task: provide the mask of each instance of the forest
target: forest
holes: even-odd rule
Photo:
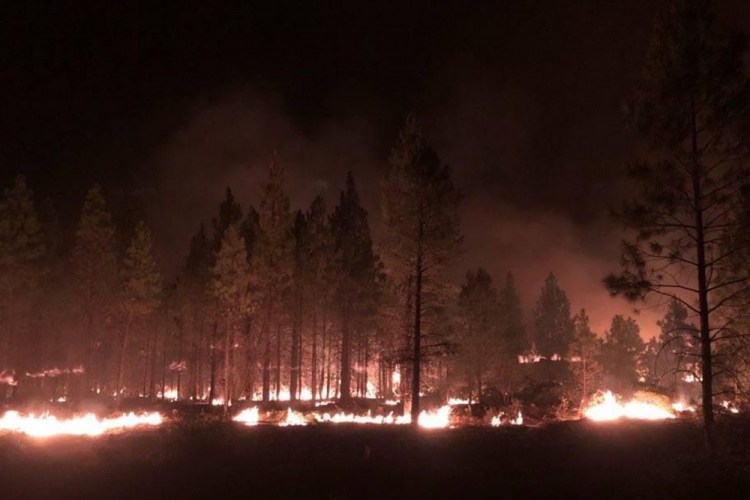
[[[379,196],[383,227],[376,242],[358,191],[356,171],[340,180],[340,194],[333,205],[320,196],[301,207],[290,206],[284,157],[274,155],[259,199],[236,199],[230,185],[211,219],[195,222],[195,232],[174,276],[158,266],[153,235],[143,210],[127,199],[114,203],[103,184],[90,185],[73,228],[63,223],[55,212],[55,200],[37,199],[23,175],[5,180],[0,207],[0,389],[5,401],[82,399],[87,397],[180,400],[229,407],[240,401],[338,401],[345,406],[365,398],[402,402],[415,421],[421,407],[455,398],[493,406],[523,404],[558,417],[576,415],[595,392],[610,389],[624,395],[643,389],[702,405],[709,425],[715,402],[734,409],[748,402],[747,316],[750,207],[747,134],[750,126],[750,86],[743,73],[744,43],[739,35],[719,29],[710,11],[688,2],[659,23],[636,95],[626,106],[627,121],[648,147],[648,154],[628,167],[633,196],[612,211],[624,234],[619,272],[601,278],[609,292],[646,307],[662,307],[659,335],[644,342],[635,318],[615,314],[607,331],[592,332],[586,310],[571,311],[570,300],[551,269],[527,315],[510,269],[505,276],[491,276],[483,267],[464,270],[459,211],[465,199],[450,167],[444,163],[414,114],[405,119],[380,173]],[[454,280],[456,268],[466,271],[464,280]]]

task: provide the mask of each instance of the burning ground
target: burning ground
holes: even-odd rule
[[[138,431],[91,439],[65,437],[42,441],[13,435],[0,436],[0,465],[3,471],[3,491],[8,498],[167,497],[175,498],[252,496],[257,497],[353,498],[364,497],[469,497],[475,495],[607,497],[695,497],[735,495],[748,485],[749,455],[743,444],[748,440],[748,422],[737,416],[723,421],[719,427],[723,450],[709,462],[703,452],[700,427],[688,421],[594,423],[586,420],[533,427],[514,426],[416,430],[408,426],[336,425],[324,424],[282,428],[265,424],[249,428],[233,422],[175,421],[156,430]]]

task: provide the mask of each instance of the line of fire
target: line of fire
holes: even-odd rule
[[[57,15],[41,36],[21,45],[32,62],[12,70],[13,89],[0,88],[0,108],[10,108],[22,128],[32,123],[40,135],[0,128],[0,165],[11,141],[18,166],[0,172],[0,483],[2,498],[236,498],[483,498],[503,495],[532,497],[733,498],[750,485],[750,200],[750,85],[746,37],[729,23],[726,12],[749,8],[704,0],[671,0],[660,3],[653,29],[618,25],[630,2],[559,2],[537,14],[541,0],[462,8],[403,6],[413,16],[380,18],[375,40],[412,23],[441,19],[455,37],[391,35],[384,50],[350,48],[368,22],[341,22],[338,1],[331,16],[286,11],[251,40],[271,52],[258,65],[258,90],[233,66],[234,82],[207,83],[226,62],[202,52],[225,47],[216,35],[200,41],[202,29],[235,33],[208,11],[171,13],[170,27],[145,36],[128,23],[126,42],[100,42],[104,24],[131,14],[103,4],[94,16],[97,34],[58,35]],[[116,81],[143,65],[132,93],[159,96],[147,121],[143,103],[123,106],[129,91],[100,90],[97,81]],[[69,97],[23,105],[10,96],[58,71],[66,73],[53,87]],[[383,91],[397,111],[382,109],[353,89],[380,67]],[[571,27],[554,33],[559,8],[623,55],[623,62]],[[404,82],[384,84],[396,75],[436,71],[412,100]],[[318,34],[302,48],[294,37],[314,28],[325,25],[341,36],[337,44]],[[554,64],[557,82],[537,68],[577,37],[576,47]],[[195,99],[164,90],[174,78],[201,91]],[[53,114],[70,115],[70,131],[45,120]],[[509,41],[529,29],[529,54]],[[79,161],[78,155],[101,162],[101,168],[61,166]],[[295,67],[271,71],[277,59],[293,54]],[[99,124],[97,111],[117,109],[122,116]],[[502,12],[502,29],[484,24],[495,11]],[[453,71],[495,61],[492,71]],[[121,58],[102,55],[108,47],[121,47]],[[639,60],[625,75],[607,73]],[[348,105],[356,119],[335,118]],[[19,50],[0,31],[0,46]],[[605,15],[605,27],[583,23]],[[108,103],[88,108],[89,96]],[[251,37],[243,23],[236,39]],[[190,19],[189,34],[174,34]],[[607,87],[617,78],[622,96]],[[28,158],[50,158],[45,168]],[[316,86],[333,85],[322,98]]]

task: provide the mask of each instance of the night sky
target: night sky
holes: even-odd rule
[[[15,173],[26,173],[39,200],[52,198],[66,224],[74,225],[86,190],[96,181],[103,183],[114,205],[129,193],[142,206],[155,233],[162,267],[173,275],[183,260],[189,240],[200,222],[213,216],[227,186],[235,191],[244,208],[256,203],[274,150],[287,168],[288,187],[294,207],[307,207],[315,194],[324,194],[332,208],[347,170],[352,170],[371,215],[375,240],[381,232],[378,201],[378,176],[406,114],[415,111],[442,159],[454,168],[456,182],[467,198],[462,212],[465,256],[455,273],[458,280],[469,267],[485,266],[499,282],[510,269],[517,277],[525,307],[530,310],[546,273],[555,271],[575,310],[587,307],[595,330],[602,333],[614,313],[631,313],[630,305],[609,297],[600,282],[605,273],[616,270],[620,232],[606,214],[628,190],[623,167],[644,150],[624,125],[622,106],[635,90],[659,2],[641,0],[568,2],[531,0],[502,2],[308,3],[304,2],[223,3],[220,9],[211,2],[77,2],[75,8],[23,1],[4,5],[0,46],[0,179],[7,186]],[[738,0],[717,2],[720,21],[750,33],[750,4]],[[646,337],[655,334],[657,311],[644,311],[638,319]]]

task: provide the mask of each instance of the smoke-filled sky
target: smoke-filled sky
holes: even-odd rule
[[[469,267],[486,266],[499,284],[508,270],[515,274],[525,307],[530,310],[545,276],[553,270],[576,310],[585,306],[600,334],[615,313],[631,314],[632,307],[608,296],[600,282],[605,273],[616,270],[620,230],[609,221],[606,211],[628,192],[622,169],[643,149],[623,124],[622,106],[635,90],[659,2],[645,0],[581,1],[522,0],[502,2],[317,2],[223,2],[174,2],[172,7],[144,3],[78,2],[75,8],[30,1],[6,6],[0,43],[3,70],[0,79],[0,174],[5,186],[16,172],[26,173],[39,198],[52,198],[65,221],[74,223],[86,190],[95,180],[104,184],[112,200],[122,199],[125,191],[136,197],[156,235],[160,261],[167,273],[175,274],[200,221],[211,218],[229,185],[244,207],[256,203],[271,155],[275,152],[285,166],[294,208],[306,208],[315,194],[323,194],[332,207],[348,170],[352,170],[370,215],[376,242],[381,232],[378,199],[378,177],[406,113],[415,112],[442,159],[454,168],[456,183],[465,195],[462,217],[465,241],[463,262],[456,270],[457,281]],[[739,0],[717,1],[720,21],[750,33],[750,5]],[[655,334],[658,310],[649,310],[637,317],[647,338]]]

